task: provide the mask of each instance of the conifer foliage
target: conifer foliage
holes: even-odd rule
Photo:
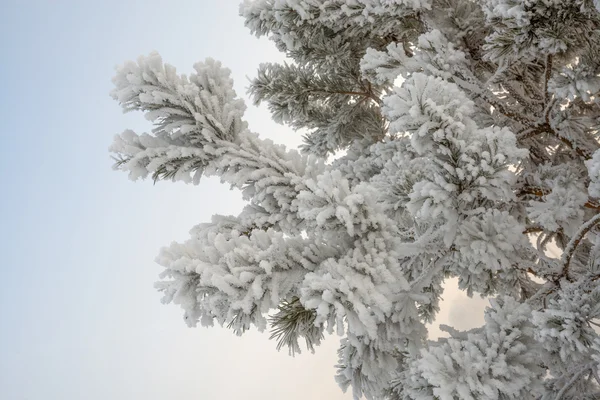
[[[157,260],[164,269],[156,286],[164,295],[164,302],[180,305],[188,326],[221,324],[241,334],[252,327],[267,331],[293,354],[300,351],[302,342],[312,351],[328,332],[342,336],[336,380],[344,389],[351,387],[355,398],[419,400],[600,399],[600,338],[597,333],[600,314],[600,0],[259,0],[243,2],[240,12],[253,35],[269,37],[290,60],[285,64],[263,64],[248,90],[254,102],[267,104],[275,120],[306,133],[299,153],[258,137],[243,119],[245,104],[234,92],[228,69],[212,59],[196,64],[193,75],[179,75],[155,53],[118,67],[112,95],[126,111],[141,110],[155,125],[151,133],[122,132],[110,147],[118,168],[131,177],[199,183],[202,176],[217,176],[225,183],[241,190],[248,204],[239,216],[215,215],[211,222],[193,227],[189,240],[163,248]],[[425,325],[435,320],[446,279],[454,276],[469,295],[490,296],[485,326],[466,332],[444,327],[450,337],[431,340]],[[559,259],[548,256],[549,244],[563,251]]]

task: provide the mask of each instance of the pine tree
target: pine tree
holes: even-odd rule
[[[420,400],[541,399],[600,399],[600,339],[598,332],[600,312],[600,0],[259,0],[243,2],[240,11],[253,35],[269,37],[290,60],[285,64],[262,64],[248,91],[256,103],[266,103],[276,121],[307,132],[300,152],[282,147],[251,132],[243,119],[244,103],[234,92],[228,70],[212,59],[196,64],[194,74],[183,76],[154,53],[118,68],[112,94],[125,111],[140,110],[154,123],[153,132],[140,134],[128,130],[117,136],[112,146],[117,168],[131,177],[199,183],[202,176],[215,176],[242,192],[248,204],[239,216],[214,216],[212,222],[195,226],[188,241],[163,248],[156,261],[165,268],[156,286],[164,295],[164,302],[179,304],[189,326],[221,324],[241,334],[252,327],[266,330],[293,354],[300,351],[302,340],[313,351],[326,332],[341,335],[337,381],[344,390],[351,385],[355,398]],[[467,294],[491,297],[484,326],[467,332],[443,326],[450,337],[431,340],[425,326],[435,320],[446,279],[454,276]],[[563,251],[559,259],[547,255],[551,243]]]

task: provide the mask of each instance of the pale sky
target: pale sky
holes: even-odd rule
[[[2,134],[0,221],[3,287],[0,291],[0,398],[10,400],[164,400],[218,400],[225,399],[272,400],[350,400],[350,392],[344,395],[333,380],[338,337],[329,338],[315,353],[290,358],[286,351],[278,352],[267,334],[252,332],[240,338],[225,329],[187,328],[176,305],[163,306],[153,285],[161,268],[153,262],[161,246],[187,238],[190,227],[209,220],[212,213],[235,214],[243,207],[239,193],[206,178],[199,186],[172,183],[130,182],[125,174],[112,171],[108,148],[114,135],[128,128],[143,132],[149,127],[141,114],[122,115],[118,104],[109,98],[114,65],[155,50],[182,72],[190,72],[194,62],[210,57],[220,60],[233,71],[237,93],[245,97],[246,76],[253,77],[259,62],[283,60],[271,43],[251,36],[237,15],[239,0],[50,1],[4,0],[0,1],[0,66]],[[468,301],[453,290],[449,292],[439,322],[455,321],[459,327],[477,326],[482,322],[481,301]],[[271,122],[266,108],[256,109],[250,105],[246,117],[252,130],[292,147],[300,143],[300,135]]]

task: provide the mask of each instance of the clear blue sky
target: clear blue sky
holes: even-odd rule
[[[169,183],[129,182],[125,174],[112,171],[107,149],[114,135],[127,128],[147,129],[142,114],[122,115],[119,106],[109,96],[114,65],[155,50],[182,72],[189,72],[194,62],[209,56],[220,60],[232,69],[238,93],[245,94],[246,76],[252,76],[260,62],[281,59],[270,42],[252,37],[237,14],[239,1],[49,1],[4,0],[0,2],[1,96],[1,219],[2,289],[0,293],[0,398],[8,400],[97,400],[230,399],[345,399],[333,381],[336,341],[332,340],[317,354],[291,359],[263,335],[255,334],[240,338],[223,329],[187,329],[176,306],[163,306],[152,285],[161,269],[153,262],[159,248],[175,240],[184,240],[193,224],[208,221],[213,213],[234,214],[242,207],[239,194],[210,180],[197,187]],[[247,117],[253,129],[282,143],[297,144],[299,138],[271,122],[265,110],[250,110]]]
[[[0,166],[0,248],[3,284],[0,293],[0,399],[5,400],[161,400],[165,399],[332,400],[351,399],[349,394],[343,395],[333,380],[337,338],[328,339],[316,352],[293,359],[262,335],[253,332],[239,339],[224,329],[187,329],[176,306],[163,306],[153,284],[161,269],[153,262],[159,248],[175,240],[184,240],[193,224],[208,221],[213,213],[236,214],[242,205],[238,193],[207,179],[198,187],[169,183],[129,182],[124,174],[112,171],[108,150],[113,136],[127,128],[143,131],[148,128],[141,114],[122,115],[119,106],[108,97],[114,65],[155,50],[182,72],[190,72],[193,63],[206,57],[218,59],[232,69],[238,93],[245,94],[246,76],[253,76],[259,62],[282,60],[270,42],[252,37],[237,14],[239,0],[52,1],[2,0],[0,4],[0,83],[1,149]],[[248,108],[247,118],[253,130],[282,144],[298,145],[300,137],[271,122],[265,109]],[[449,296],[453,307],[442,311],[441,323],[466,317],[472,327],[482,319],[465,312],[464,298]]]

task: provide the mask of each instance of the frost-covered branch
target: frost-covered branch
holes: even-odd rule
[[[184,243],[174,243],[162,250],[157,260],[164,268],[157,286],[166,301],[180,305],[189,326],[220,324],[241,334],[252,327],[271,330],[272,338],[295,354],[302,339],[312,351],[327,332],[342,335],[336,379],[342,388],[371,400],[544,400],[598,397],[600,338],[595,330],[600,313],[600,240],[595,232],[600,213],[600,5],[595,0],[392,0],[246,0],[240,11],[252,33],[270,38],[291,61],[286,64],[262,64],[249,89],[254,101],[267,103],[276,121],[307,131],[301,155],[251,133],[243,119],[244,103],[235,94],[228,70],[212,59],[198,64],[189,76],[179,75],[155,53],[118,68],[112,95],[126,111],[141,110],[154,125],[151,133],[122,132],[111,147],[117,167],[131,177],[199,183],[201,176],[215,176],[241,191],[248,205],[238,217],[215,216],[212,223],[197,225]],[[450,337],[432,340],[425,327],[436,320],[446,280],[452,276],[467,294],[493,297],[483,326],[466,331],[444,326]],[[549,254],[553,244],[563,255]]]
[[[577,248],[587,233],[595,227],[600,221],[600,214],[597,214],[592,218],[582,225],[576,233],[571,239],[565,248],[561,259],[562,269],[562,275],[568,280],[570,280],[569,269],[570,263],[573,256]]]

